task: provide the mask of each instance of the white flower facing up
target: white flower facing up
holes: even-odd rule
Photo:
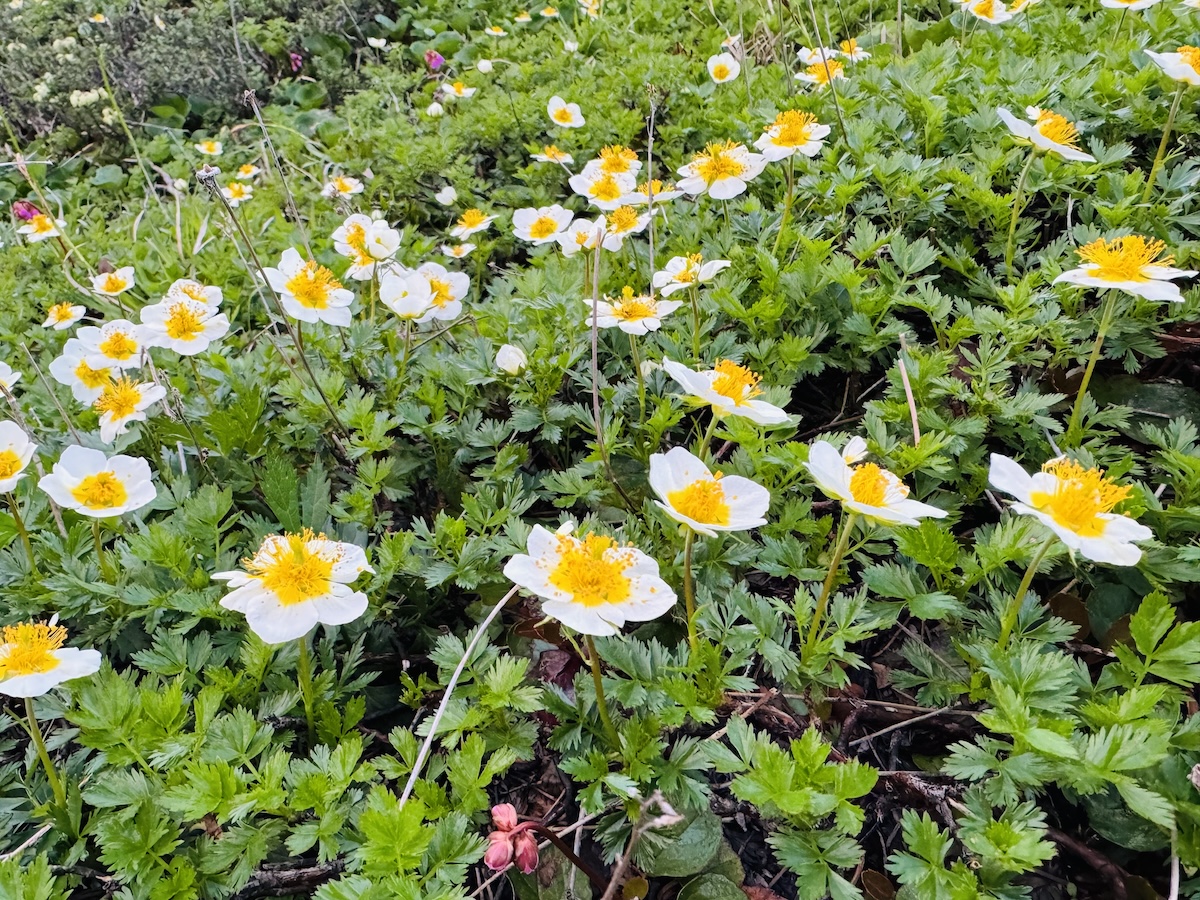
[[[724,260],[716,260],[705,262],[700,254],[694,254],[687,256],[677,256],[668,261],[663,270],[655,273],[652,280],[653,287],[659,290],[663,297],[669,296],[675,292],[697,286],[710,281],[720,272],[731,266],[731,262]]]
[[[88,359],[92,355],[82,341],[71,337],[66,343],[61,354],[51,362],[49,369],[50,375],[58,382],[70,388],[74,397],[78,402],[90,405],[99,397],[105,387],[120,370],[113,365],[103,365],[97,368],[89,365]]]
[[[450,235],[461,240],[488,229],[496,217],[485,215],[481,209],[472,208],[463,212],[450,231]]]
[[[464,273],[449,271],[439,263],[427,262],[418,267],[417,274],[427,280],[431,291],[430,307],[420,322],[436,320],[455,320],[462,314],[462,298],[466,296],[470,289],[470,277]]]
[[[607,298],[595,303],[596,327],[603,329],[616,327],[627,334],[638,336],[660,329],[663,318],[676,310],[682,305],[682,301],[659,300],[647,295],[636,296],[631,286],[625,286],[621,299]],[[593,300],[584,298],[587,309],[585,322],[590,328],[592,324]]]
[[[87,311],[84,305],[74,305],[67,301],[52,305],[47,311],[47,318],[43,323],[43,327],[61,331],[70,328],[84,317]]]
[[[796,110],[787,110],[778,114],[775,120],[765,128],[764,133],[755,142],[755,146],[767,161],[777,161],[791,157],[798,153],[811,158],[823,149],[825,139],[830,132],[830,127],[819,123],[814,115]]]
[[[239,166],[235,173],[235,177],[240,180],[247,181],[251,180],[261,173],[261,168],[252,163],[247,163]]]
[[[576,128],[583,127],[585,120],[577,103],[569,103],[556,95],[550,99],[547,108],[547,113],[554,124],[564,128]]]
[[[361,180],[349,176],[337,175],[324,185],[322,192],[323,196],[330,198],[340,197],[345,199],[352,197],[363,192],[364,186]]]
[[[535,161],[555,163],[562,165],[568,165],[573,164],[574,160],[572,155],[561,150],[554,145],[544,145],[542,152],[533,154],[532,157]]]
[[[636,178],[630,173],[609,173],[598,169],[586,170],[582,173],[572,176],[568,182],[575,193],[586,198],[590,204],[602,210],[611,211],[622,205],[622,197],[636,186]]]
[[[401,319],[410,322],[419,321],[430,309],[433,295],[430,280],[423,275],[411,270],[391,268],[383,272],[379,280],[379,297],[382,303]]]
[[[304,637],[318,624],[343,625],[358,619],[368,608],[368,595],[349,587],[364,572],[373,572],[362,548],[350,543],[335,541],[307,530],[298,534],[268,536],[253,557],[243,561],[244,569],[214,573],[212,579],[227,582],[233,590],[219,601],[223,607],[244,614],[250,629],[267,644],[277,645]]]
[[[1126,515],[1112,512],[1115,507],[1129,497],[1131,490],[1128,486],[1120,486],[1105,477],[1100,469],[1086,469],[1075,461],[1060,457],[1045,463],[1040,471],[1031,475],[1013,460],[998,454],[992,454],[989,480],[993,487],[1016,498],[1013,509],[1019,513],[1033,516],[1054,533],[1067,547],[1093,561],[1123,566],[1133,566],[1140,560],[1142,551],[1132,542],[1149,540],[1153,535],[1152,531]]]
[[[527,366],[528,361],[525,352],[519,347],[512,344],[504,344],[499,349],[496,356],[496,365],[499,370],[509,375],[515,376],[521,374]]]
[[[709,194],[713,199],[724,200],[738,196],[746,190],[748,182],[759,175],[765,166],[766,160],[761,154],[751,152],[744,145],[730,141],[720,143],[711,143],[702,151],[694,155],[693,160],[678,170],[680,189],[692,195]]]
[[[641,232],[648,226],[651,217],[649,212],[640,214],[632,207],[625,205],[613,210],[605,219],[605,235],[602,242],[603,249],[614,253],[621,248],[626,237]]]
[[[9,494],[14,491],[19,481],[24,477],[24,473],[37,448],[22,428],[12,421],[0,421],[0,494]]]
[[[6,390],[11,391],[14,385],[19,382],[22,376],[21,372],[15,370],[6,363],[0,361],[0,386]]]
[[[756,424],[770,426],[784,424],[791,420],[783,409],[758,399],[762,392],[759,386],[761,379],[756,373],[729,360],[720,360],[712,370],[698,372],[670,359],[664,359],[663,368],[684,390],[692,398],[710,406],[715,417],[738,416],[748,419]]]
[[[100,669],[102,658],[98,650],[66,647],[67,631],[54,617],[48,622],[27,622],[0,627],[0,693],[14,698],[32,698],[42,696],[64,682],[94,674]]]
[[[842,57],[852,62],[856,62],[863,61],[870,58],[871,54],[860,47],[855,39],[849,39],[844,41],[840,42],[838,52]]]
[[[536,245],[554,242],[573,220],[573,213],[556,204],[548,207],[518,209],[513,213],[512,220],[515,237]]]
[[[978,19],[991,24],[1001,24],[1012,19],[1012,15],[1001,0],[976,0],[967,4],[966,9]]]
[[[564,256],[571,257],[582,251],[592,251],[603,241],[607,226],[606,218],[601,214],[594,221],[581,218],[575,220],[563,231],[556,236],[556,240],[559,244]]]
[[[1162,256],[1166,246],[1160,240],[1149,240],[1139,235],[1131,235],[1108,240],[1101,238],[1076,250],[1083,263],[1080,267],[1063,272],[1054,279],[1054,283],[1068,283],[1077,285],[1121,290],[1150,300],[1182,302],[1183,298],[1179,289],[1171,280],[1196,275],[1195,270],[1183,270],[1173,267],[1174,258],[1170,255]]]
[[[574,631],[593,636],[614,636],[628,622],[650,621],[668,612],[676,603],[676,595],[661,578],[657,561],[631,546],[625,546],[606,536],[590,534],[581,539],[571,534],[569,524],[555,533],[535,524],[527,540],[527,553],[514,555],[505,565],[504,574],[518,586],[541,598],[543,612]]]
[[[465,99],[469,98],[476,93],[477,88],[469,87],[463,82],[459,81],[451,83],[444,83],[441,87],[441,94],[446,100]]]
[[[146,460],[122,455],[107,456],[99,450],[73,445],[65,449],[50,473],[40,479],[37,485],[62,507],[92,518],[108,518],[139,509],[154,500],[157,493],[152,481],[150,466]]]
[[[941,518],[947,515],[946,511],[918,501],[908,499],[909,489],[898,477],[874,463],[862,463],[852,467],[846,458],[859,459],[865,450],[865,445],[851,441],[842,453],[827,441],[818,441],[811,445],[806,467],[821,490],[830,497],[839,500],[847,510],[867,519],[887,525],[917,526],[921,518]]]
[[[156,384],[136,382],[126,377],[122,377],[105,385],[92,407],[99,413],[100,437],[103,443],[111,443],[118,435],[125,434],[131,422],[147,420],[146,409],[166,397],[166,389]]]
[[[103,296],[117,296],[127,291],[135,285],[134,267],[130,266],[125,266],[110,272],[98,274],[92,277],[92,283],[93,291]]]
[[[253,186],[241,181],[235,181],[230,183],[221,189],[221,194],[228,202],[230,207],[237,208],[240,204],[253,198]]]
[[[161,302],[141,309],[142,333],[146,346],[166,348],[184,356],[192,356],[206,351],[212,342],[219,340],[228,334],[230,326],[227,316],[216,307],[194,299],[186,295],[173,295],[169,293]]]
[[[1065,159],[1076,161],[1094,162],[1096,158],[1078,149],[1079,134],[1075,125],[1061,115],[1035,107],[1027,107],[1026,112],[1031,122],[1023,122],[1005,108],[997,108],[997,115],[1017,138],[1027,141],[1040,151],[1057,153]]]
[[[43,214],[38,214],[17,229],[17,233],[24,236],[29,243],[37,243],[51,238],[60,237],[66,227],[66,221],[62,219],[55,219]]]
[[[740,73],[740,62],[730,53],[724,52],[710,57],[707,61],[707,69],[713,82],[719,84],[725,83],[736,79]]]
[[[180,297],[193,300],[215,308],[219,307],[223,301],[223,292],[220,287],[204,285],[199,282],[189,279],[179,279],[172,283],[167,292],[167,297]]]
[[[453,259],[462,259],[469,255],[476,247],[475,243],[466,242],[461,244],[455,245],[444,244],[440,245],[440,249],[444,256]]]
[[[349,216],[332,234],[335,250],[352,262],[346,276],[353,280],[364,281],[372,278],[379,263],[391,259],[400,247],[400,233],[389,226],[386,220],[374,219],[364,214],[357,213]]]
[[[1174,80],[1193,86],[1200,85],[1200,48],[1186,45],[1180,47],[1174,52],[1161,53],[1149,50],[1145,51],[1148,57],[1168,76]]]
[[[711,472],[704,462],[682,447],[674,447],[665,454],[657,453],[650,456],[649,483],[660,499],[656,502],[670,517],[698,533],[713,537],[719,532],[745,531],[766,524],[765,515],[770,503],[770,494],[764,487],[744,477]]]
[[[203,155],[212,156],[218,156],[222,154],[223,150],[223,145],[220,141],[208,139],[198,142],[194,144],[195,149]]]
[[[846,78],[845,67],[839,59],[834,58],[834,54],[830,54],[824,60],[818,59],[810,64],[801,72],[795,74],[795,79],[818,88],[828,87],[833,80]]]
[[[345,289],[329,269],[311,260],[305,261],[296,249],[290,248],[283,252],[278,267],[269,267],[263,270],[271,287],[277,294],[286,314],[302,322],[323,322],[330,325],[344,327],[351,324],[350,306],[354,298],[353,292]]]
[[[142,327],[122,318],[96,326],[87,326],[77,329],[76,336],[82,343],[87,353],[87,362],[94,369],[110,368],[128,369],[141,367],[144,345],[144,335]]]

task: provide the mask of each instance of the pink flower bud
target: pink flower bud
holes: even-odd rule
[[[494,825],[500,832],[509,832],[516,828],[518,821],[516,811],[512,804],[504,803],[493,806],[491,813]]]
[[[427,49],[424,54],[424,58],[426,65],[433,71],[438,71],[445,62],[444,58],[438,51],[431,49]]]
[[[489,837],[489,845],[484,855],[484,864],[494,871],[501,871],[507,868],[513,860],[514,850],[508,834],[504,832],[493,832]]]
[[[297,72],[303,67],[303,57],[301,54],[294,52],[289,52],[289,58],[291,66],[292,72]]]
[[[530,874],[538,867],[539,855],[537,839],[531,832],[526,831],[520,833],[513,839],[515,863],[524,874]]]
[[[23,221],[29,221],[40,215],[40,210],[31,202],[24,200],[16,200],[12,206],[12,211],[15,217]]]

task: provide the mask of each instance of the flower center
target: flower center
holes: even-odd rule
[[[453,300],[449,283],[435,278],[428,279],[432,293],[432,304],[440,309]]]
[[[638,225],[638,214],[631,206],[621,206],[612,212],[608,218],[608,230],[613,233],[620,234],[631,230]]]
[[[58,323],[71,320],[74,316],[74,312],[71,303],[67,302],[62,302],[52,306],[49,312],[49,318],[53,321]]]
[[[67,637],[66,629],[58,625],[29,622],[4,627],[0,632],[0,642],[6,651],[0,657],[0,679],[46,673],[56,668],[60,664],[54,652],[62,647]]]
[[[324,309],[328,306],[330,293],[342,287],[330,270],[311,260],[304,264],[302,269],[285,283],[285,288],[301,306],[312,309]]]
[[[337,176],[331,181],[337,191],[341,193],[350,193],[353,186],[342,176]]]
[[[656,317],[657,312],[656,303],[648,297],[626,297],[614,305],[613,310],[614,316],[623,321],[639,321],[643,319]]]
[[[464,228],[476,228],[484,224],[487,218],[481,210],[475,208],[466,210],[457,222],[458,226]]]
[[[993,0],[979,0],[972,8],[973,13],[981,17],[987,19],[993,18],[995,10]],[[1120,2],[1134,2],[1134,0],[1120,0]]]
[[[1189,65],[1195,72],[1200,73],[1200,48],[1188,45],[1185,45],[1178,48],[1177,53],[1185,63]]]
[[[266,554],[246,563],[247,570],[261,581],[263,587],[275,594],[280,604],[286,607],[313,600],[328,593],[332,584],[332,571],[336,560],[324,558],[308,549],[308,542],[321,537],[308,530],[298,534],[289,534],[274,540]]]
[[[840,42],[839,47],[842,51],[842,52],[850,56],[854,55],[858,50],[857,42],[854,38]]]
[[[1119,282],[1127,281],[1146,282],[1152,278],[1143,271],[1149,265],[1170,266],[1174,263],[1173,255],[1161,256],[1166,246],[1161,240],[1149,240],[1139,235],[1130,235],[1109,241],[1101,238],[1084,246],[1077,251],[1080,258],[1097,266],[1089,275],[1106,281]]]
[[[139,350],[138,343],[123,331],[118,330],[113,332],[102,341],[98,347],[99,351],[108,358],[122,361],[130,358]]]
[[[530,236],[535,239],[543,239],[549,237],[558,231],[558,223],[553,217],[547,216],[541,216],[530,226]]]
[[[667,501],[677,512],[699,523],[707,525],[728,525],[730,518],[730,508],[725,499],[724,491],[720,481],[720,473],[716,473],[711,480],[703,479],[694,482],[679,490],[667,493]]]
[[[180,302],[171,306],[164,323],[167,334],[171,339],[189,341],[194,340],[203,333],[204,327],[201,317],[192,302]]]
[[[24,467],[22,460],[12,449],[6,449],[0,452],[0,479],[7,479],[12,477],[21,472]]]
[[[811,128],[817,121],[816,116],[797,110],[788,110],[779,114],[773,124],[767,129],[774,132],[771,140],[774,145],[784,147],[795,147],[800,146],[808,142]]]
[[[1118,504],[1130,496],[1131,487],[1120,486],[1107,479],[1100,469],[1085,469],[1077,462],[1059,459],[1046,463],[1041,470],[1057,478],[1053,493],[1033,492],[1030,496],[1031,505],[1048,514],[1060,525],[1084,537],[1097,537],[1103,533],[1107,523],[1099,515],[1109,512]]]
[[[559,538],[559,561],[548,577],[549,584],[571,595],[571,601],[587,607],[622,603],[631,596],[631,581],[624,573],[630,563],[628,554],[622,553],[618,544],[611,538],[592,534],[580,541],[564,536]]]
[[[591,184],[592,198],[605,202],[609,202],[617,200],[621,197],[622,191],[619,185],[611,174],[606,174]]]
[[[33,226],[33,233],[40,234],[46,234],[51,233],[56,230],[56,224],[50,217],[44,214],[40,214],[33,217],[30,222]]]
[[[817,62],[807,67],[806,72],[809,76],[813,77],[818,84],[828,84],[833,78],[841,76],[844,70],[842,63],[836,60],[827,59],[823,62]],[[992,0],[984,0],[990,7]]]
[[[228,189],[231,199],[243,199],[247,197],[249,188],[245,185],[237,182],[233,182],[228,185]]]
[[[180,289],[183,294],[193,300],[207,305],[207,299],[205,295],[203,286],[195,282],[186,282]]]
[[[565,159],[566,154],[554,145],[546,145],[543,149],[543,155],[549,159],[556,162]]]
[[[464,83],[460,81],[453,82],[452,89],[456,95],[462,95],[466,87]]]
[[[86,387],[93,390],[106,384],[111,380],[111,369],[107,368],[93,369],[85,362],[81,361],[77,366],[74,372],[75,377]]]
[[[102,282],[102,290],[112,293],[122,292],[127,286],[127,283],[125,279],[114,273],[106,273]]]
[[[569,124],[573,122],[573,114],[566,106],[556,109],[552,116],[555,121],[562,124]]]
[[[636,154],[630,149],[620,146],[607,146],[602,148],[599,154],[600,164],[600,171],[610,174],[618,174],[630,171],[632,163],[636,161]]]
[[[255,167],[251,164],[245,164],[239,167],[239,174],[247,177],[255,174]]]
[[[693,167],[695,172],[708,186],[719,180],[740,176],[746,170],[746,166],[733,156],[732,152],[738,145],[731,141],[710,144],[693,158]]]
[[[719,63],[714,66],[712,72],[714,79],[721,80],[728,78],[730,71],[728,66],[723,63]]]
[[[1079,133],[1075,125],[1060,115],[1047,110],[1041,110],[1038,115],[1035,125],[1036,130],[1044,137],[1051,141],[1072,148],[1078,148]]]
[[[864,463],[854,469],[850,483],[850,491],[854,500],[865,505],[877,507],[883,506],[889,482],[880,467],[873,463]]]
[[[72,491],[72,495],[77,502],[90,509],[96,510],[113,508],[123,505],[128,498],[128,493],[123,482],[113,472],[102,472],[85,477]]]
[[[137,412],[137,407],[142,398],[139,383],[124,377],[107,385],[99,398],[95,401],[94,408],[100,414],[108,413],[115,419],[122,419],[132,415]]]
[[[757,387],[761,378],[752,371],[729,360],[720,360],[715,367],[715,372],[718,373],[712,384],[712,389],[717,393],[739,404],[760,394],[761,390]]]

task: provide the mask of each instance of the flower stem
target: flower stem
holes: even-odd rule
[[[1001,650],[1005,648],[1019,617],[1021,606],[1039,566],[1049,548],[1054,543],[1055,539],[1052,535],[1044,541],[1035,554],[1030,563],[1016,592],[1010,601],[1002,617],[1000,632],[996,643]]]
[[[602,891],[607,888],[608,882],[593,868],[580,858],[568,844],[554,831],[541,823],[531,823],[529,829],[545,838],[580,871],[589,879],[596,890]]]
[[[1072,442],[1079,426],[1083,400],[1085,396],[1096,365],[1100,357],[1104,339],[1113,321],[1118,292],[1110,289],[1103,308],[1092,352],[1087,363],[1073,408],[1066,433],[1066,442]]]
[[[313,705],[313,692],[310,651],[308,645],[308,635],[299,639],[299,650],[297,674],[299,687],[302,697],[305,713],[308,735],[308,745],[310,750],[316,745],[316,732]]]
[[[810,658],[818,640],[832,591],[833,584],[847,549],[858,514],[849,513],[843,523],[829,565],[828,571],[810,623],[806,639],[801,652],[802,661],[807,662]]]
[[[1020,215],[1026,180],[1031,167],[1036,155],[1031,147],[1028,158],[1020,173],[1010,219],[1005,254],[1005,265],[1010,277],[1012,276],[1012,262],[1014,251],[1015,232]]]
[[[699,303],[699,289],[697,284],[693,283],[689,290],[692,311],[693,325],[692,343],[693,345],[693,358],[698,365],[701,361],[700,346],[701,318]]]
[[[645,381],[641,366],[641,360],[635,335],[630,334],[629,338],[631,350],[632,362],[636,373],[639,395],[639,406],[640,412],[639,427],[644,427],[646,414],[646,396]]]
[[[583,635],[588,654],[595,691],[597,708],[600,719],[614,750],[618,750],[620,746],[620,738],[610,716],[603,690],[601,670],[599,658],[591,635]]]
[[[21,539],[29,560],[31,573],[36,579],[39,575],[33,549],[27,529],[20,514],[18,502],[13,494],[9,493],[6,497],[14,523],[16,529]]]
[[[787,193],[776,239],[773,246],[772,255],[776,255],[789,218],[794,198],[794,155],[788,157],[787,182]]]
[[[66,809],[66,797],[62,782],[47,751],[36,716],[32,698],[26,697],[25,706],[28,722],[30,736],[49,783],[54,794],[57,805],[62,809]]]
[[[691,528],[687,528],[684,545],[684,586],[685,612],[687,623],[689,646],[693,654],[697,650],[698,642],[695,619],[696,612],[695,597],[695,587],[693,569],[693,550],[696,534]]]
[[[1113,37],[1114,43],[1120,39],[1121,34],[1128,10],[1123,8],[1120,16]]]
[[[1157,173],[1163,163],[1170,136],[1186,85],[1185,81],[1181,82],[1178,87],[1164,129],[1156,155],[1141,198],[1141,202],[1146,202],[1153,190]]]
[[[114,577],[110,567],[109,562],[104,550],[101,536],[100,519],[92,519],[92,528],[94,547],[102,577],[108,583],[113,583]]]

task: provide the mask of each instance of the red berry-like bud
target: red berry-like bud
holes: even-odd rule
[[[514,852],[512,844],[507,833],[503,832],[493,832],[489,837],[489,845],[484,855],[484,864],[494,871],[501,871],[507,868],[513,860]]]
[[[29,221],[40,215],[40,211],[37,206],[30,202],[25,200],[16,200],[12,206],[12,210],[15,217],[23,221]]]
[[[518,868],[525,874],[530,874],[538,867],[539,855],[537,840],[533,834],[527,831],[519,834],[512,840],[515,846],[514,853],[514,861]]]

